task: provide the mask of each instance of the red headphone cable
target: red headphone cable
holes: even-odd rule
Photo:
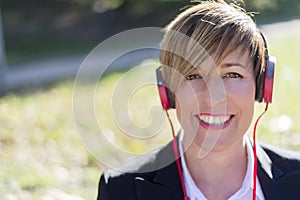
[[[180,180],[183,192],[184,198],[184,200],[189,200],[189,197],[187,195],[186,189],[184,181],[182,167],[181,165],[179,153],[177,140],[175,134],[174,127],[167,110],[166,109],[166,114],[171,127],[173,140],[173,148],[175,156],[177,168],[179,175]]]
[[[257,160],[256,143],[256,131],[258,123],[261,118],[266,112],[268,109],[268,103],[266,103],[266,106],[264,111],[260,114],[255,123],[253,133],[253,145],[254,161],[253,178],[253,200],[256,200],[256,190],[257,186],[256,182],[257,170],[258,161]]]

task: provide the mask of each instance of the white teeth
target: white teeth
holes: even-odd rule
[[[223,124],[230,119],[230,116],[213,116],[203,115],[199,115],[200,120],[204,121],[206,123],[215,125],[219,125]]]

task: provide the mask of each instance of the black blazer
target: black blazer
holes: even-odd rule
[[[98,191],[98,200],[183,200],[183,194],[177,170],[176,163],[171,161],[175,158],[171,142],[168,145],[161,149],[137,159],[130,164],[124,167],[124,169],[131,172],[119,172],[110,170],[101,175]],[[258,177],[266,200],[300,200],[300,154],[295,152],[279,149],[269,145],[257,144],[258,168]]]

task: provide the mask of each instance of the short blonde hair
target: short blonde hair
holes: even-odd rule
[[[236,5],[230,4],[223,1],[206,1],[193,6],[187,9],[177,16],[165,29],[165,34],[161,44],[160,61],[162,65],[162,74],[165,82],[172,92],[173,99],[178,86],[185,76],[195,69],[195,63],[199,64],[208,56],[213,56],[215,60],[216,65],[224,59],[229,53],[238,48],[242,49],[242,53],[248,52],[251,60],[253,62],[255,81],[258,86],[261,72],[264,64],[265,53],[265,45],[261,34],[251,16],[244,10]]]

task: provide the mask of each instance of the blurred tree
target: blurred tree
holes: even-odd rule
[[[299,16],[300,10],[300,0],[224,0],[230,2],[237,2],[245,6],[246,10],[250,12],[257,13],[256,18],[259,22],[267,22],[279,20],[296,16]],[[89,6],[93,11],[98,13],[102,13],[117,9],[122,10],[126,7],[131,8],[139,8],[141,13],[143,9],[147,8],[154,12],[154,6],[159,9],[165,4],[169,4],[186,5],[192,2],[197,2],[206,1],[208,0],[142,0],[144,1],[138,0],[94,0],[90,1],[86,0],[75,0],[79,4]],[[163,13],[159,14],[163,16],[168,13],[167,12]],[[60,0],[63,1],[72,1],[70,0]],[[170,11],[170,9],[167,10]]]
[[[138,0],[91,0],[93,1],[85,0],[72,0],[74,2],[81,6],[83,5],[87,5],[93,8],[97,12],[104,12],[108,10],[116,9],[120,7],[124,4],[126,3],[131,4],[157,4],[167,2],[174,2],[172,3],[184,2],[187,4],[191,2],[195,2],[208,1],[206,0],[153,0],[142,0],[144,1]],[[291,2],[297,2],[299,3],[298,0],[244,0],[226,0],[224,1],[231,2],[245,2],[245,3],[249,8],[259,10],[276,10],[279,8],[279,4],[291,4]],[[62,1],[70,2],[71,0],[59,0]]]
[[[23,1],[19,0],[11,1],[7,0],[1,1],[3,25],[7,55],[7,61],[10,67],[15,63],[19,63],[24,61],[51,55],[54,56],[88,51],[100,42],[109,37],[120,32],[131,29],[141,27],[163,27],[179,13],[181,8],[190,4],[192,0],[42,0],[29,0]],[[260,13],[254,17],[258,24],[271,22],[288,19],[300,16],[300,0],[244,0],[245,9],[249,12]],[[231,2],[242,2],[242,0],[225,0]]]
[[[257,10],[261,10],[276,9],[278,6],[278,0],[262,0],[264,1],[260,0],[246,0],[244,1],[248,8]]]

